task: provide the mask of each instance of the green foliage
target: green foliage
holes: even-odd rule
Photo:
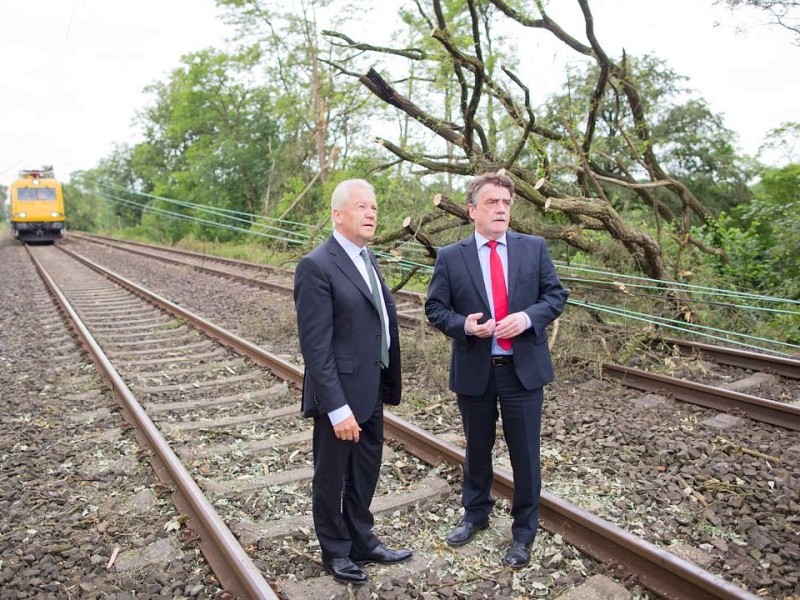
[[[239,37],[255,44],[253,68],[268,99],[270,112],[278,127],[282,144],[291,148],[284,157],[284,163],[276,163],[276,173],[290,176],[314,167],[308,178],[325,168],[336,146],[346,155],[352,144],[364,141],[369,128],[368,118],[375,105],[357,82],[335,77],[331,63],[341,59],[342,52],[337,45],[325,45],[322,40],[316,13],[327,13],[330,18],[329,26],[335,27],[350,17],[351,9],[347,3],[338,3],[334,8],[329,0],[304,0],[288,4],[280,0],[217,0],[218,5],[228,10],[224,18],[236,28]]]
[[[773,151],[781,155],[781,158],[790,164],[797,163],[800,157],[800,123],[796,122],[783,122],[777,127],[772,129],[767,133],[765,141],[759,149],[759,153],[767,151]]]
[[[769,289],[770,272],[773,266],[768,261],[768,250],[771,244],[758,230],[758,224],[751,224],[743,228],[734,218],[727,214],[722,214],[715,223],[715,236],[723,249],[727,252],[728,261],[717,260],[718,268],[723,277],[735,284],[737,288],[747,290],[764,291]]]
[[[109,156],[101,160],[98,166],[81,174],[78,184],[83,194],[93,194],[111,207],[109,215],[100,226],[115,227],[125,227],[134,226],[140,223],[142,214],[142,200],[135,192],[151,192],[152,184],[136,175],[131,158],[132,150],[128,145],[116,145]]]
[[[273,148],[278,146],[276,124],[270,115],[267,90],[247,80],[247,75],[258,58],[258,53],[244,51],[233,56],[213,50],[206,50],[183,57],[183,68],[174,70],[168,82],[155,84],[148,88],[155,96],[155,102],[139,117],[145,126],[146,142],[137,147],[132,157],[132,164],[142,178],[151,182],[154,194],[253,214],[260,212],[263,192],[267,185]]]
[[[328,211],[326,202],[320,195],[321,191],[319,183],[306,190],[309,178],[306,173],[300,173],[291,176],[287,176],[284,182],[282,195],[277,201],[273,214],[277,216],[286,214],[286,218],[299,222],[307,222],[311,223],[318,222]]]
[[[718,218],[710,233],[727,253],[727,263],[717,259],[711,261],[720,277],[730,286],[738,289],[796,301],[800,300],[800,165],[794,164],[778,169],[768,169],[763,172],[761,180],[754,188],[754,198],[752,202]],[[773,334],[796,343],[800,343],[800,319],[795,311],[794,315],[777,313],[769,319],[761,319]]]
[[[122,224],[138,222],[141,211],[132,209],[123,203],[112,200],[95,185],[96,178],[103,178],[110,174],[102,164],[94,170],[74,172],[70,174],[70,183],[63,184],[63,189],[67,228],[90,232],[95,232],[111,229]],[[133,195],[119,192],[119,198]],[[116,177],[121,174],[116,172]]]
[[[704,100],[690,97],[684,85],[685,78],[667,67],[664,61],[649,55],[641,57],[627,56],[627,77],[636,83],[648,116],[653,151],[664,168],[688,187],[707,209],[715,213],[750,200],[747,182],[756,174],[755,165],[737,155],[734,145],[736,135],[725,127],[720,116],[712,112]],[[613,84],[599,102],[597,127],[590,159],[601,172],[641,175],[636,155],[631,150],[631,144],[637,145],[634,121],[628,104],[619,101],[622,82],[612,80]],[[553,96],[548,102],[539,123],[568,137],[569,132],[583,132],[582,120],[588,112],[598,74],[597,66],[593,65],[584,70],[572,68],[569,73],[569,90],[563,94]],[[604,188],[617,209],[626,211],[643,201],[637,193],[607,184]],[[554,162],[568,165],[573,148],[560,143],[551,143],[548,149]],[[557,179],[567,185],[577,180],[574,173],[555,173]],[[653,196],[677,209],[670,195],[655,191]],[[636,148],[641,153],[648,148]]]
[[[147,232],[151,238],[161,242],[174,243],[183,237],[192,229],[193,225],[188,221],[176,216],[167,216],[167,213],[179,214],[187,212],[185,209],[177,208],[159,200],[155,200],[148,203],[152,210],[144,212],[140,226],[141,230]]]
[[[6,186],[0,183],[0,221],[6,221],[8,218],[8,213],[6,205],[6,201],[7,195],[5,190]]]
[[[756,198],[752,204],[743,211],[743,216],[750,225],[750,229],[761,232],[773,270],[767,281],[775,283],[775,289],[784,290],[778,294],[795,299],[800,299],[800,164],[793,164],[780,169],[768,169],[763,173],[760,184],[755,189]]]

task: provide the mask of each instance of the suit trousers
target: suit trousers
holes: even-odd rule
[[[494,503],[490,495],[493,473],[492,452],[496,436],[496,424],[498,417],[498,403],[502,419],[503,431],[512,464],[514,487],[512,510],[512,532],[514,541],[528,543],[534,540],[539,524],[539,500],[541,489],[540,438],[543,398],[543,388],[528,390],[520,382],[516,375],[513,363],[492,367],[487,390],[481,396],[457,395],[466,439],[466,456],[462,497],[466,521],[478,523],[488,518]]]
[[[375,409],[367,421],[359,423],[361,430],[358,443],[337,439],[327,413],[314,418],[313,445],[314,474],[312,484],[312,504],[314,525],[323,556],[327,559],[345,557],[353,554],[366,555],[380,543],[372,532],[374,520],[370,507],[377,484],[382,459],[383,439],[383,405],[377,398]]]

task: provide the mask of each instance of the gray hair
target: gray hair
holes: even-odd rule
[[[374,187],[364,179],[347,179],[349,180],[344,180],[338,184],[332,193],[331,198],[331,213],[334,210],[340,210],[349,198],[349,192],[352,187],[360,187],[366,189],[374,195],[375,193]]]

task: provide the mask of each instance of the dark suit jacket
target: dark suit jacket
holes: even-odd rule
[[[482,322],[491,317],[490,306],[480,266],[476,241],[474,235],[439,250],[429,288],[425,308],[429,322],[451,338],[453,350],[451,360],[450,389],[458,394],[481,395],[488,385],[491,363],[491,339],[467,335],[464,330],[466,316],[473,313],[484,312]],[[519,380],[527,390],[542,387],[554,379],[553,368],[547,342],[546,327],[563,311],[567,298],[567,291],[561,285],[543,238],[507,231],[509,314],[523,310],[530,318],[532,327],[513,339],[514,366]]]
[[[302,413],[306,417],[326,414],[348,403],[358,423],[372,416],[379,393],[383,403],[397,405],[401,396],[400,346],[395,303],[390,290],[378,272],[388,314],[391,340],[388,373],[382,382],[380,360],[380,317],[373,304],[369,287],[355,265],[333,236],[301,260],[295,271],[294,293],[301,350],[305,361]],[[374,254],[370,251],[370,259],[376,268]]]

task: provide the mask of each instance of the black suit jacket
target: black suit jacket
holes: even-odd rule
[[[491,339],[467,335],[463,329],[468,314],[484,312],[483,321],[491,317],[490,306],[481,270],[475,236],[467,238],[439,250],[425,305],[427,318],[431,324],[453,339],[449,388],[458,394],[481,395],[488,385],[491,365]],[[513,339],[514,366],[518,378],[527,390],[542,387],[554,379],[553,367],[547,343],[546,327],[563,311],[567,298],[567,291],[560,283],[545,242],[542,238],[508,231],[507,236],[509,314],[523,310],[531,320],[532,327]]]
[[[398,405],[401,397],[400,345],[395,303],[390,290],[377,269],[373,252],[369,251],[370,258],[378,273],[388,314],[390,337],[390,362],[385,378],[381,376],[380,353],[380,316],[373,304],[370,289],[351,259],[333,236],[300,260],[295,272],[294,294],[301,350],[305,363],[302,414],[307,417],[325,414],[348,404],[358,422],[363,422],[373,414],[377,397],[387,404]]]

